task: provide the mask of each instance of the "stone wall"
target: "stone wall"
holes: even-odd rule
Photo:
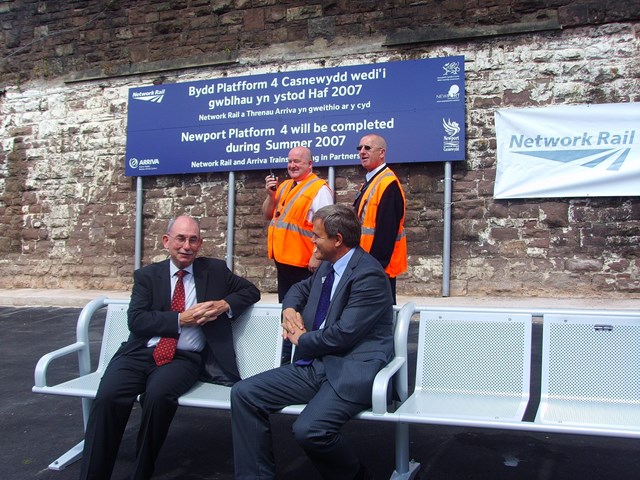
[[[496,150],[494,115],[497,108],[567,104],[640,102],[640,14],[631,2],[544,2],[472,1],[338,1],[304,2],[267,0],[173,1],[0,2],[0,40],[3,58],[0,67],[0,223],[0,288],[24,287],[129,289],[132,280],[135,220],[136,180],[124,176],[128,88],[137,86],[270,72],[453,55],[465,55],[467,112],[467,160],[453,165],[451,295],[476,295],[640,297],[640,197],[504,200],[492,199]],[[228,174],[144,177],[143,264],[165,257],[159,237],[169,217],[184,211],[200,218],[206,240],[203,253],[224,258],[226,247]],[[406,189],[409,271],[397,281],[399,294],[441,295],[443,235],[443,164],[399,164],[394,167]],[[237,172],[234,267],[267,291],[275,291],[275,270],[266,257],[266,226],[260,212],[265,172]],[[351,202],[363,173],[360,167],[336,167],[337,201]],[[401,162],[389,144],[389,162]]]

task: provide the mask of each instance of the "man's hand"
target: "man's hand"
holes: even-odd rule
[[[228,303],[224,300],[217,300],[199,303],[182,312],[180,316],[180,322],[181,326],[190,326],[199,325],[201,326],[209,322],[217,319],[219,315],[228,312],[230,308]]]
[[[262,205],[263,214],[266,220],[271,220],[274,214],[276,206],[276,204],[277,176],[275,179],[270,175],[265,178],[265,188],[267,195]]]
[[[274,197],[276,193],[278,185],[278,178],[270,174],[265,179],[265,188],[269,196]]]
[[[291,308],[288,308],[283,311],[283,319],[282,323],[283,333],[283,338],[289,340],[293,344],[297,346],[299,337],[306,332],[303,319],[300,313]]]

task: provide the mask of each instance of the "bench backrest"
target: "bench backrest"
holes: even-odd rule
[[[541,404],[536,421],[547,423],[569,424],[589,426],[603,425],[640,426],[640,314],[619,315],[613,316],[578,313],[574,314],[544,314],[541,390]]]
[[[237,364],[241,379],[245,378],[270,369],[280,366],[282,351],[281,318],[281,304],[255,304],[244,312],[242,316],[232,322],[232,327]]]
[[[244,312],[242,316],[232,321],[232,331],[237,363],[240,376],[244,378],[280,365],[282,348],[281,325],[281,306],[277,304],[255,304]],[[127,340],[129,333],[127,321],[128,303],[110,303],[107,298],[107,310],[97,371],[102,372],[122,343]]]
[[[437,311],[428,309],[421,311],[415,390],[443,397],[446,408],[447,394],[451,400],[473,396],[473,405],[469,404],[469,412],[460,412],[461,415],[483,415],[482,403],[486,401],[486,412],[494,412],[496,408],[496,397],[509,399],[509,412],[504,413],[505,417],[522,418],[529,398],[531,354],[531,334],[532,318],[530,314],[502,312]],[[463,399],[459,404],[467,405]]]
[[[123,342],[127,340],[129,333],[127,318],[128,303],[107,303],[107,310],[98,365],[96,371],[103,372],[113,356]]]

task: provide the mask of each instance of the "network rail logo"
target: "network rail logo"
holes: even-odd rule
[[[166,89],[157,89],[143,92],[132,92],[132,99],[137,100],[153,103],[161,103],[165,95]]]
[[[564,163],[574,162],[582,167],[591,168],[599,167],[611,171],[619,171],[624,164],[632,150],[636,134],[636,130],[627,130],[618,133],[603,131],[595,133],[585,132],[581,135],[573,136],[547,136],[537,135],[533,137],[524,135],[511,135],[509,149],[516,154]]]

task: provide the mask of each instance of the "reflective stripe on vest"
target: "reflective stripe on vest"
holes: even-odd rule
[[[390,184],[395,181],[399,183],[398,179],[392,171],[387,169],[374,178],[371,183],[364,192],[365,196],[360,204],[358,215],[362,224],[361,247],[368,252],[371,250],[376,229],[375,225],[377,214],[377,203],[374,208],[372,201],[376,195],[382,197],[382,192]],[[393,252],[385,271],[392,278],[397,276],[407,270],[407,255],[406,238],[404,226],[404,215],[400,222],[399,229],[395,241]],[[406,206],[406,199],[401,188],[400,189],[401,194]],[[385,187],[380,191],[381,186]]]
[[[283,199],[291,191],[293,180],[288,180],[283,183],[276,198],[276,208],[268,229],[268,240],[269,258],[274,258],[280,263],[302,267],[306,267],[313,250],[311,224],[305,220],[313,201],[318,192],[327,182],[312,174],[297,185],[298,191],[290,198],[286,200],[283,210],[279,211],[278,207]]]

